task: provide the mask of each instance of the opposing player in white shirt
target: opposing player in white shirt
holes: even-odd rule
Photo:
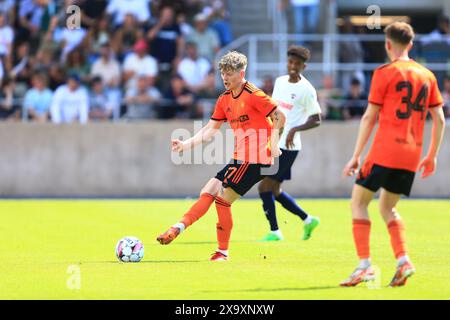
[[[304,231],[303,240],[309,239],[313,231],[320,223],[319,219],[308,214],[300,208],[292,197],[281,189],[282,182],[291,178],[291,168],[301,148],[300,132],[319,126],[321,122],[321,112],[315,89],[311,84],[301,73],[305,68],[310,56],[309,49],[299,46],[291,46],[287,53],[288,59],[287,66],[288,74],[276,79],[272,98],[278,102],[279,108],[286,116],[286,121],[283,133],[280,139],[279,146],[282,151],[279,161],[279,168],[276,174],[264,178],[260,183],[258,188],[264,211],[269,222],[271,231],[264,237],[263,241],[272,241],[283,240],[283,236],[277,222],[275,206],[275,199],[286,209],[301,218],[304,223]]]

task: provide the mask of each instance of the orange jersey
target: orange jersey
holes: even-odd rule
[[[270,138],[272,130],[272,122],[269,116],[277,106],[276,102],[259,89],[247,81],[241,91],[235,98],[232,91],[228,90],[221,95],[218,99],[211,119],[219,121],[223,120],[228,121],[233,131],[235,138],[234,152],[233,159],[252,163],[269,164],[273,163],[270,151]]]
[[[395,169],[402,169],[416,172],[420,161],[423,143],[423,130],[429,108],[442,106],[443,100],[438,88],[436,79],[432,72],[413,60],[406,61],[398,60],[377,68],[374,72],[368,102],[381,106],[378,122],[379,126],[372,145],[365,162],[363,170],[369,170],[372,164],[376,164]]]

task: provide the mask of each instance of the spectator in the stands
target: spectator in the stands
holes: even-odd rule
[[[364,113],[367,105],[367,95],[362,88],[361,83],[357,78],[352,79],[350,89],[348,93],[344,96],[344,100],[342,110],[343,119],[345,120],[356,119],[360,119]]]
[[[137,21],[134,15],[130,13],[125,15],[124,23],[115,31],[113,39],[112,44],[114,51],[120,58],[124,58],[127,54],[133,52],[133,45],[140,39],[144,37],[144,32],[139,26]]]
[[[220,50],[220,41],[216,31],[208,27],[208,16],[202,13],[200,13],[195,16],[194,20],[195,24],[195,29],[190,35],[187,40],[190,42],[196,43],[199,55],[207,58],[210,62],[214,62],[215,54]]]
[[[290,0],[293,15],[294,23],[294,32],[298,34],[313,33],[317,33],[318,24],[320,15],[319,14],[320,0]]]
[[[53,62],[50,66],[48,70],[49,78],[49,87],[53,92],[60,86],[66,83],[66,74],[64,69],[59,63],[55,62]]]
[[[17,1],[13,0],[2,0],[4,1],[0,1],[0,13],[6,15],[7,19],[9,22],[13,22],[15,15],[16,7],[15,9],[16,4],[14,3]]]
[[[421,42],[421,43],[425,45],[434,42],[439,42],[444,41],[450,44],[450,19],[448,16],[442,14],[442,15],[438,16],[437,22],[437,26],[431,33],[426,36],[422,37]]]
[[[125,98],[125,102],[127,106],[127,111],[125,117],[129,119],[143,119],[156,118],[157,113],[155,108],[161,99],[161,94],[158,89],[153,86],[151,80],[145,75],[139,75],[138,78],[136,87],[132,87],[128,89]]]
[[[27,41],[30,46],[30,52],[34,55],[38,48],[41,40],[41,36],[46,33],[50,23],[51,16],[56,15],[56,3],[52,0],[22,0],[18,8],[19,20],[19,24],[20,28],[17,35],[20,41]]]
[[[183,58],[178,66],[178,73],[184,80],[188,89],[195,94],[203,96],[210,96],[214,94],[214,76],[211,72],[211,63],[205,58],[198,55],[196,43],[192,42],[188,42],[186,45],[186,56]]]
[[[14,86],[15,94],[19,96],[23,96],[28,88],[31,79],[32,71],[32,56],[30,55],[29,42],[23,42],[19,43],[14,51],[12,69],[8,70],[8,76],[14,80]]]
[[[87,90],[82,86],[80,77],[76,74],[68,74],[67,83],[58,87],[54,94],[50,110],[52,122],[57,124],[78,122],[85,125],[88,121],[89,107],[89,96]]]
[[[362,70],[361,65],[364,61],[364,51],[361,43],[357,37],[352,35],[355,31],[354,26],[349,17],[344,17],[344,24],[342,27],[342,33],[347,35],[347,37],[354,37],[348,40],[339,41],[339,62],[344,63],[352,63],[352,71],[342,71],[340,75],[341,76],[340,83],[343,92],[348,92],[350,89],[350,84],[353,78],[358,78],[363,88],[365,87],[365,81],[364,74]]]
[[[86,56],[84,52],[81,48],[76,48],[75,50],[71,51],[68,55],[65,65],[66,71],[69,73],[74,73],[78,75],[84,84],[88,84],[90,77],[90,66],[87,61]]]
[[[448,75],[444,77],[443,82],[443,89],[442,94],[444,102],[444,112],[447,119],[450,119],[450,75],[449,77]]]
[[[147,38],[151,43],[151,54],[158,60],[159,66],[159,82],[158,86],[165,90],[169,81],[171,75],[177,67],[183,56],[184,50],[184,39],[180,27],[176,22],[174,8],[167,6],[161,9],[158,22],[147,31]]]
[[[116,88],[120,85],[121,75],[121,70],[119,62],[115,59],[109,43],[104,41],[100,48],[100,57],[96,60],[92,66],[91,71],[91,77],[95,76],[99,76],[102,80],[105,86],[112,88]]]
[[[96,1],[88,0],[77,0],[75,4],[80,7],[81,15],[81,21],[82,27],[91,29],[89,28],[95,27],[98,23],[103,17],[107,7],[109,0],[94,0]]]
[[[12,62],[12,48],[14,37],[14,31],[7,21],[7,13],[0,13],[0,57],[5,65],[10,66]]]
[[[322,85],[317,91],[318,100],[322,110],[322,117],[329,120],[342,120],[341,104],[342,94],[342,90],[336,86],[333,76],[329,74],[325,74],[322,79]]]
[[[108,94],[108,90],[105,88],[101,77],[97,76],[91,80],[91,88],[89,96],[90,105],[89,108],[89,119],[97,121],[103,121],[111,119],[115,110],[117,110],[119,106],[119,101],[116,101],[112,96]]]
[[[23,106],[23,110],[25,110],[27,115],[30,120],[38,122],[47,122],[49,119],[49,113],[53,95],[52,91],[48,88],[47,83],[47,79],[45,75],[41,73],[37,73],[32,76],[32,87],[27,92],[24,99]]]
[[[158,65],[156,59],[148,54],[148,47],[147,42],[143,39],[139,39],[135,44],[133,48],[134,52],[127,55],[124,61],[123,66],[123,79],[127,89],[137,86],[137,80],[138,76],[145,75],[148,79],[149,83],[153,84],[158,74]]]
[[[266,75],[263,79],[262,87],[261,88],[267,95],[272,96],[274,87],[274,80],[272,76],[268,75]]]
[[[85,47],[89,49],[87,57],[89,63],[93,63],[96,58],[100,55],[100,50],[103,43],[111,42],[111,35],[110,37],[111,32],[109,24],[107,17],[100,17],[96,24],[89,29],[86,39],[86,43]]]
[[[179,118],[196,118],[201,116],[201,112],[198,109],[195,96],[188,88],[185,83],[183,79],[180,75],[174,75],[170,82],[170,86],[166,92],[165,91],[164,97],[168,102],[161,109],[159,114],[159,118],[164,119],[168,119],[176,117]]]
[[[114,26],[118,26],[122,25],[125,19],[125,16],[129,13],[133,14],[141,25],[145,25],[149,21],[151,17],[150,6],[150,0],[111,0],[108,5],[106,10],[107,14],[113,16],[114,20]]]
[[[2,85],[0,89],[0,120],[18,120],[20,117],[20,108],[14,102],[14,82],[12,78],[7,78],[3,80]]]
[[[209,26],[216,31],[219,37],[221,47],[225,46],[230,43],[233,39],[230,22],[229,21],[229,14],[226,8],[223,0],[213,0],[210,6],[207,6],[203,9],[203,13],[207,15],[210,22]]]

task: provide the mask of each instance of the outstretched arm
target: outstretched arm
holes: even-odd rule
[[[172,140],[172,151],[177,152],[181,152],[195,147],[196,146],[205,142],[209,142],[216,133],[220,128],[224,121],[209,120],[209,122],[198,132],[192,137],[184,141],[177,139]]]
[[[445,125],[445,118],[442,106],[439,107],[431,108],[429,109],[433,120],[432,134],[429,149],[427,155],[421,162],[419,166],[419,172],[423,168],[425,169],[420,177],[425,178],[435,173],[437,157],[443,137],[444,133]]]
[[[350,160],[344,168],[343,173],[344,176],[350,176],[354,175],[360,164],[360,157],[369,139],[376,122],[380,106],[375,104],[369,103],[367,109],[362,118],[360,124],[358,136],[356,144],[352,158]]]

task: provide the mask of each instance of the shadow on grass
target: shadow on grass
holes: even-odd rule
[[[81,262],[77,263],[80,265],[93,264],[121,264],[132,265],[147,264],[168,263],[192,263],[205,262],[205,260],[144,260],[137,263],[135,262],[128,262],[128,263],[115,260],[110,260],[108,261],[89,261]]]
[[[300,291],[321,290],[325,290],[341,288],[340,286],[317,286],[315,287],[293,288],[256,288],[252,289],[234,290],[230,290],[202,291],[200,291],[204,293],[223,292],[269,292],[290,291]]]

